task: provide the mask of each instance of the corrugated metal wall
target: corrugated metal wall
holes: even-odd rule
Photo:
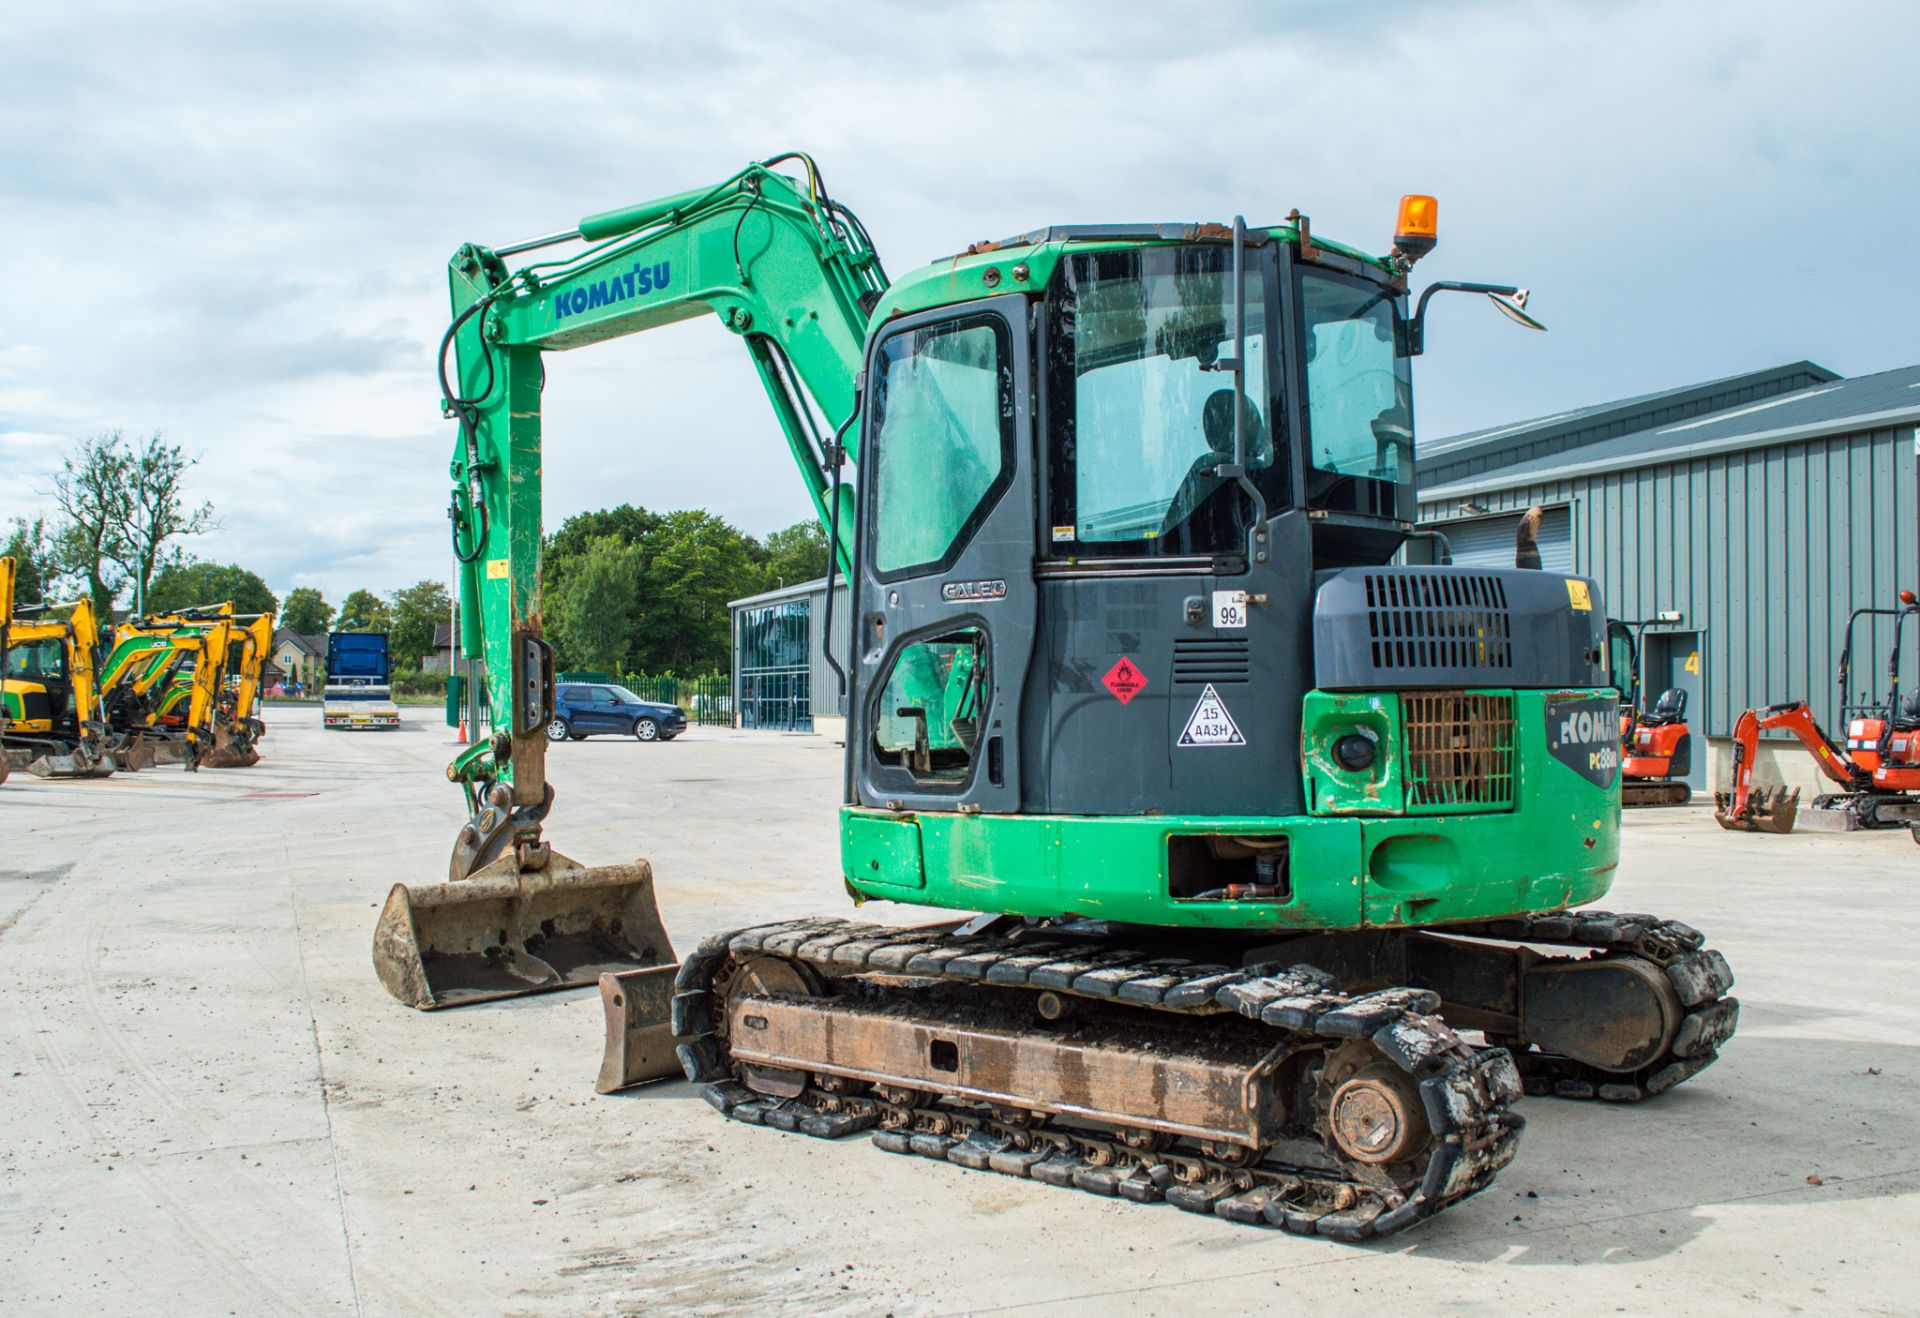
[[[1515,559],[1520,512],[1496,516],[1429,523],[1448,537],[1452,564],[1462,566],[1513,567]],[[1536,539],[1544,570],[1574,573],[1569,509],[1562,507],[1546,508]]]
[[[813,710],[816,714],[844,716],[846,710],[839,679],[827,664],[822,650],[821,637],[825,616],[826,590],[819,587],[809,595],[811,612],[810,685]],[[832,621],[834,654],[844,668],[848,662],[851,608],[845,582],[835,580],[834,614]]]
[[[1570,503],[1574,570],[1599,581],[1611,617],[1647,617],[1664,608],[1684,611],[1688,626],[1705,629],[1705,732],[1724,737],[1742,709],[1792,698],[1806,698],[1823,723],[1831,717],[1835,701],[1834,672],[1847,616],[1857,605],[1894,603],[1898,588],[1920,586],[1920,488],[1916,488],[1916,431],[1904,425],[1471,496],[1488,512],[1520,511],[1533,504]],[[1867,685],[1883,687],[1886,638],[1875,639]],[[1457,504],[1422,504],[1423,523],[1457,516]]]

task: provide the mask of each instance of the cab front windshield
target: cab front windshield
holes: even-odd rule
[[[1252,504],[1237,481],[1216,474],[1234,455],[1234,377],[1216,366],[1233,353],[1231,251],[1212,244],[1145,248],[1077,254],[1064,261],[1051,292],[1051,331],[1048,348],[1049,548],[1058,557],[1144,557],[1244,552]],[[1245,390],[1239,405],[1247,468],[1271,508],[1287,502],[1287,465],[1275,400],[1269,311],[1273,281],[1270,257],[1248,262],[1245,277]]]
[[[52,638],[13,644],[6,653],[5,677],[27,679],[60,679],[65,677],[65,664],[64,647],[60,640]]]

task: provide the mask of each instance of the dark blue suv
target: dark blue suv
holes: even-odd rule
[[[575,740],[598,734],[630,735],[643,742],[670,741],[686,729],[686,713],[676,705],[647,701],[620,685],[609,683],[561,683],[556,690],[555,712],[546,732],[550,741]]]

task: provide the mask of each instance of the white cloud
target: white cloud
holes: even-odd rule
[[[1914,211],[1905,68],[1920,12],[1895,5],[1757,3],[1388,4],[934,3],[840,15],[762,0],[726,6],[335,5],[299,11],[235,3],[135,6],[76,0],[13,9],[0,53],[0,223],[10,262],[0,306],[0,519],[43,508],[58,436],[160,429],[201,457],[194,493],[215,500],[224,523],[193,552],[245,562],[285,587],[390,588],[446,572],[446,429],[430,360],[445,318],[444,260],[461,241],[502,242],[568,225],[580,215],[720,178],[748,159],[799,145],[816,154],[836,194],[862,214],[895,274],[982,239],[1058,221],[1277,217],[1298,205],[1325,235],[1383,246],[1399,192],[1439,193],[1443,243],[1419,275],[1521,281],[1553,333],[1527,336],[1462,301],[1439,312],[1417,377],[1422,432],[1431,437],[1807,356],[1849,374],[1907,363],[1905,217]],[[547,520],[614,502],[710,507],[758,534],[808,513],[740,344],[711,321],[555,359],[546,415]]]

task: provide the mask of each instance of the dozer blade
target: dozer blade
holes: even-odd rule
[[[111,757],[115,767],[123,771],[135,772],[150,768],[154,765],[154,743],[149,739],[138,735],[127,739],[123,745],[111,752]]]
[[[76,746],[65,753],[44,752],[29,760],[26,766],[29,772],[46,779],[91,779],[109,777],[116,771],[111,759],[105,756],[97,756],[83,746]]]
[[[169,766],[188,764],[191,759],[191,748],[183,738],[148,738],[152,764]]]
[[[1716,796],[1715,820],[1722,828],[1737,831],[1755,831],[1773,834],[1786,834],[1792,832],[1798,811],[1799,789],[1774,788],[1756,791],[1751,794],[1745,811],[1737,815],[1729,813],[1730,798],[1722,793]]]
[[[557,853],[542,850],[543,865],[523,870],[512,851],[466,878],[418,886],[395,884],[376,926],[372,960],[382,982],[397,999],[418,1009],[433,1009],[591,985],[604,973],[674,967],[675,957],[657,911],[650,868],[646,862],[588,868]]]
[[[678,966],[670,964],[645,969],[601,974],[598,981],[607,1026],[602,1065],[595,1087],[598,1094],[609,1094],[642,1082],[684,1075],[678,1058],[671,1019],[671,1003]]]

